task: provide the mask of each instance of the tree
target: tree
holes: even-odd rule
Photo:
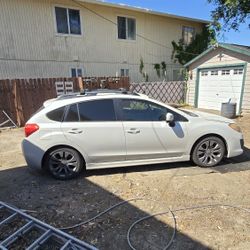
[[[209,3],[213,3],[216,7],[212,12],[213,23],[213,27],[218,31],[223,30],[227,30],[231,29],[238,30],[240,24],[243,23],[248,23],[249,30],[250,28],[250,1],[248,0],[208,0]],[[223,25],[220,24],[220,21],[222,21]]]
[[[172,54],[172,58],[174,62],[178,61],[179,63],[183,65],[185,64],[204,51],[210,46],[208,45],[212,45],[216,43],[215,32],[213,29],[207,28],[205,25],[201,33],[196,34],[196,35],[190,44],[186,45],[184,44],[183,39],[180,39],[178,43],[174,41],[172,41],[173,50]]]

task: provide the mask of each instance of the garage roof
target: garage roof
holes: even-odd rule
[[[205,51],[187,63],[183,66],[187,67],[211,51],[216,49],[220,47],[228,50],[242,54],[249,56],[250,56],[250,46],[249,46],[234,44],[220,43],[215,46],[213,46],[209,48]]]

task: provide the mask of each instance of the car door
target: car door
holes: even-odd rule
[[[117,120],[112,99],[103,99],[99,100],[90,100],[70,105],[61,127],[67,140],[76,143],[88,157],[88,163],[96,163],[122,161],[125,160],[126,155],[125,140],[122,122]]]
[[[119,119],[123,121],[123,125],[126,142],[127,156],[127,160],[155,159],[172,157],[180,155],[184,148],[180,143],[183,143],[186,139],[186,127],[182,122],[176,121],[175,126],[171,126],[166,121],[166,114],[168,110],[166,108],[145,100],[131,99],[120,99],[117,105],[118,109]]]

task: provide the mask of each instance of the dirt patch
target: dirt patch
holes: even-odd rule
[[[250,208],[250,151],[246,149],[245,154],[237,159],[230,159],[214,169],[204,169],[195,167],[188,163],[165,164],[137,167],[93,171],[89,171],[86,176],[82,176],[77,179],[65,182],[54,180],[45,173],[32,170],[27,167],[21,153],[20,143],[23,137],[23,129],[16,130],[4,131],[0,133],[0,200],[14,205],[20,208],[36,211],[31,215],[54,226],[59,227],[69,226],[94,216],[98,213],[117,203],[136,197],[143,197],[160,201],[156,202],[145,200],[129,202],[121,206],[90,223],[68,231],[73,235],[92,244],[101,249],[130,249],[126,240],[128,228],[135,220],[158,212],[165,211],[169,207],[173,209],[211,204],[230,204]],[[177,226],[177,234],[171,249],[250,249],[250,214],[241,210],[221,206],[216,206],[189,210],[175,211]],[[152,218],[137,225],[131,232],[131,241],[136,249],[163,249],[172,236],[174,225],[170,214]],[[250,147],[250,116],[237,119],[244,132],[246,146]]]

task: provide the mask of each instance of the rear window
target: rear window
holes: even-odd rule
[[[60,107],[62,108],[59,108],[55,110],[51,111],[46,114],[49,119],[55,121],[61,122],[63,119],[63,118],[65,107]]]
[[[78,122],[79,120],[79,116],[78,111],[77,104],[73,104],[72,106],[71,104],[68,110],[67,114],[64,120],[66,122]]]

